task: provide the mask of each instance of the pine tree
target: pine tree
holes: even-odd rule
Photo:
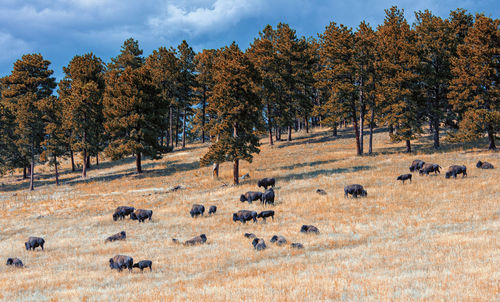
[[[102,100],[105,87],[104,76],[105,69],[102,60],[91,53],[80,56],[75,56],[70,62],[67,67],[62,67],[66,77],[59,83],[59,94],[63,105],[64,117],[64,121],[63,126],[68,136],[68,145],[72,152],[77,151],[82,153],[82,177],[86,178],[88,163],[88,159],[89,155],[95,155],[102,151],[104,126]]]
[[[42,55],[38,54],[29,54],[23,56],[21,60],[16,60],[12,73],[7,77],[3,78],[3,83],[4,88],[2,92],[6,107],[12,114],[15,119],[15,144],[23,156],[29,158],[31,167],[30,186],[30,190],[34,190],[34,171],[35,161],[42,150],[40,145],[44,138],[44,131],[45,127],[43,118],[43,114],[40,108],[42,101],[50,96],[56,85],[54,77],[51,77],[53,71],[49,69],[50,61],[43,59]]]
[[[239,160],[252,161],[252,154],[259,152],[259,139],[256,132],[261,128],[261,116],[262,104],[256,92],[256,87],[259,83],[258,73],[251,62],[234,42],[229,46],[220,50],[214,64],[213,76],[215,84],[209,102],[207,109],[214,118],[210,122],[210,135],[218,139],[210,145],[208,152],[201,159],[201,164],[220,163],[227,161],[234,161],[233,176],[234,184],[239,184]]]
[[[474,139],[480,137],[486,132],[489,140],[489,149],[496,150],[495,136],[500,130],[500,91],[498,87],[500,63],[500,20],[486,17],[482,15],[477,15],[473,27],[469,29],[463,44],[458,46],[458,57],[452,60],[452,68],[453,78],[450,89],[449,97],[455,111],[465,112],[460,122],[458,132],[451,135],[453,140],[461,141]]]
[[[191,115],[191,104],[193,101],[193,90],[196,85],[194,73],[195,66],[194,59],[195,54],[192,48],[188,45],[185,40],[177,47],[179,58],[179,72],[178,87],[177,91],[178,93],[177,97],[178,97],[179,108],[182,112],[183,119],[182,124],[182,148],[184,149],[186,145],[186,136],[187,128],[186,130],[188,115]]]
[[[377,96],[382,105],[382,111],[383,117],[387,124],[395,128],[396,132],[389,135],[393,141],[406,141],[406,151],[411,153],[411,145],[410,140],[416,138],[421,132],[422,119],[424,111],[422,108],[418,86],[419,80],[416,69],[419,62],[416,52],[414,32],[410,28],[404,16],[403,11],[394,6],[386,11],[386,17],[383,24],[378,27],[377,50],[380,60],[377,64],[378,77],[377,86]]]
[[[205,49],[201,52],[195,55],[197,93],[200,106],[194,120],[194,130],[200,133],[202,143],[204,143],[206,139],[206,134],[207,114],[206,109],[207,105],[207,101],[210,97],[214,85],[213,74],[213,62],[217,55],[217,51],[213,49]]]

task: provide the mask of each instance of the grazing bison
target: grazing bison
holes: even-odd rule
[[[17,258],[8,258],[6,264],[7,265],[12,265],[16,267],[23,267],[23,264],[21,260]]]
[[[412,174],[404,174],[399,176],[398,175],[397,180],[401,180],[403,183],[403,185],[405,180],[409,180],[411,184],[412,180]]]
[[[256,238],[256,235],[252,233],[246,233],[243,235],[247,238],[251,238],[249,239]]]
[[[116,269],[121,272],[123,268],[127,268],[130,272],[132,271],[133,263],[133,258],[128,256],[121,255],[117,255],[112,258],[109,259],[110,268],[112,269]]]
[[[429,175],[429,173],[434,172],[436,176],[438,172],[440,175],[440,167],[442,170],[442,167],[436,164],[424,164],[420,170],[419,169],[419,174],[422,175],[424,174]]]
[[[258,181],[258,187],[264,187],[264,188],[266,191],[269,186],[274,187],[275,185],[275,179],[273,178],[263,178]]]
[[[275,196],[274,190],[271,188],[267,190],[262,194],[261,204],[262,203],[264,203],[266,206],[269,202],[269,204],[274,204]]]
[[[213,205],[209,207],[208,215],[215,214],[217,210],[217,207]]]
[[[301,228],[300,232],[307,233],[314,233],[318,234],[319,232],[318,228],[312,225],[303,225]]]
[[[243,210],[241,210],[236,213],[233,213],[233,220],[234,222],[239,221],[243,222],[241,223],[246,223],[246,221],[249,221],[253,219],[254,224],[256,221],[257,223],[257,212],[253,211]]]
[[[137,263],[133,264],[132,268],[133,267],[138,267],[142,272],[144,268],[150,268],[150,271],[152,271],[152,261],[150,260],[142,260]]]
[[[280,235],[278,236],[279,235],[275,235],[271,238],[270,242],[273,243],[275,243],[280,246],[286,244],[287,242],[288,241],[284,237]]]
[[[191,239],[186,241],[184,244],[185,245],[191,245],[202,244],[206,242],[207,240],[207,238],[205,234],[201,234],[200,236],[197,236]]]
[[[327,195],[327,192],[325,190],[321,189],[317,189],[316,192],[317,194],[322,195]]]
[[[486,169],[494,169],[494,167],[491,163],[487,162],[483,162],[479,161],[478,162],[476,165],[477,168]]]
[[[106,242],[111,242],[119,240],[125,240],[126,238],[126,233],[125,231],[121,231],[121,232],[108,237],[105,241]]]
[[[299,249],[303,249],[304,248],[303,244],[299,243],[292,243],[291,246],[293,248]]]
[[[267,247],[266,246],[264,239],[259,238],[255,238],[252,243],[253,247],[258,251],[263,250]]]
[[[424,161],[420,160],[414,160],[409,168],[410,172],[418,171],[418,170],[422,169],[422,168],[425,163]]]
[[[132,213],[130,215],[130,219],[134,220],[138,220],[139,223],[142,222],[147,219],[151,220],[153,212],[152,210],[147,210],[139,209]]]
[[[27,250],[35,250],[36,247],[41,247],[42,250],[44,250],[44,245],[45,241],[43,238],[37,237],[29,237],[27,242],[25,242],[26,251]]]
[[[271,217],[274,221],[274,216],[275,212],[272,210],[267,210],[269,211],[264,211],[260,212],[257,216],[258,218],[262,218],[265,222],[266,218]]]
[[[458,174],[462,174],[464,178],[466,175],[467,177],[466,166],[462,165],[451,165],[445,175],[445,178],[449,179],[452,175],[455,179],[456,178]]]
[[[205,209],[204,205],[194,204],[191,209],[190,212],[191,217],[195,217],[201,215],[203,216]]]
[[[355,198],[359,197],[357,196],[359,195],[363,197],[366,197],[367,195],[367,191],[365,190],[364,189],[362,185],[357,184],[353,184],[351,185],[345,186],[344,190],[345,194],[344,197],[347,198],[349,193],[350,194]]]
[[[117,207],[113,215],[113,220],[116,221],[119,219],[121,220],[125,218],[125,216],[127,216],[131,214],[135,210],[134,207],[124,206],[121,206]]]
[[[240,200],[241,202],[248,201],[248,203],[252,203],[254,201],[258,199],[262,201],[262,193],[260,192],[256,192],[250,191],[240,196]]]

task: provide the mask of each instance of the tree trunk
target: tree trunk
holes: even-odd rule
[[[360,149],[362,155],[364,152],[364,123],[365,109],[363,104],[360,109],[360,123],[359,127],[360,131]]]
[[[183,122],[183,127],[182,144],[182,148],[183,150],[186,146],[186,123],[187,113],[187,109],[188,108],[184,107]]]
[[[289,143],[292,139],[292,127],[290,126],[288,126],[288,133],[287,140]]]
[[[176,121],[175,138],[175,145],[176,147],[178,146],[178,142],[179,126],[179,110],[177,107],[176,114]]]
[[[74,154],[72,149],[70,149],[71,164],[72,166],[72,172],[75,172],[75,165],[74,158]]]
[[[97,153],[96,156],[96,166],[100,165],[99,164],[99,153]]]
[[[58,171],[57,158],[54,154],[54,161],[55,175],[56,185],[59,186],[59,178]]]
[[[356,151],[358,156],[363,155],[361,154],[360,143],[360,138],[358,124],[355,110],[354,108],[352,113],[353,115],[353,127],[355,132],[356,144]]]
[[[434,136],[434,141],[433,148],[435,149],[439,149],[440,147],[439,129],[439,119],[436,117],[433,122],[434,133],[433,138]]]
[[[169,136],[169,141],[171,144],[172,149],[174,148],[173,131],[173,112],[172,105],[170,105],[169,108],[169,132],[170,138]]]
[[[87,151],[85,147],[83,150],[83,158],[82,173],[82,177],[85,178],[86,178],[87,174]],[[84,135],[85,137],[85,134]]]
[[[142,173],[141,157],[141,153],[139,152],[137,153],[136,154],[136,172],[140,174],[141,173]]]
[[[433,118],[429,120],[429,133],[432,134],[433,132],[433,128],[434,118]]]
[[[205,143],[205,124],[206,106],[206,88],[204,85],[203,90],[202,108],[202,143]]]
[[[410,140],[406,140],[406,151],[407,153],[411,153],[411,145]]]
[[[27,179],[27,167],[25,163],[23,170],[23,179]]]
[[[31,148],[31,157],[30,180],[30,190],[34,190],[34,162],[35,158],[34,149],[34,143],[32,139]]]
[[[489,125],[488,128],[488,133],[489,145],[488,149],[491,150],[496,150],[495,139],[495,134],[491,125]]]
[[[90,153],[88,156],[87,154],[87,158],[86,165],[89,170],[91,167],[91,158]]]
[[[369,129],[370,127],[369,142],[369,147],[368,154],[372,154],[373,148],[372,150],[373,144],[373,133],[374,121],[375,111],[373,107],[372,106],[371,113],[370,124]]]
[[[309,133],[309,126],[307,114],[305,118],[305,123],[306,133]]]
[[[239,160],[237,157],[235,160],[234,158],[233,173],[233,180],[235,185],[238,185],[239,183]],[[234,126],[234,130],[233,137],[238,137],[237,127],[236,123]]]
[[[270,104],[271,103],[267,102],[267,113],[268,123],[269,139],[269,143],[271,146],[273,145],[272,128],[271,111]]]
[[[29,176],[30,174],[31,176],[31,165],[32,164],[28,165],[28,170],[27,168],[28,172],[27,170]]]
[[[394,133],[394,129],[393,125],[389,125],[389,134],[393,135],[392,134]]]
[[[280,141],[281,139],[281,130],[280,126],[276,126],[275,130],[276,134],[276,141]]]
[[[335,123],[333,127],[333,136],[336,137],[338,136],[337,125],[337,123]]]
[[[219,178],[219,165],[220,167],[219,163],[214,163],[213,166],[213,177],[215,178]]]

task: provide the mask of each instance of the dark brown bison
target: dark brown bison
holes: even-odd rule
[[[185,241],[184,245],[191,245],[202,244],[206,242],[207,240],[207,238],[205,234],[201,234],[200,236],[197,236],[189,240]]]
[[[120,206],[116,208],[116,209],[112,216],[113,216],[113,220],[116,221],[119,219],[121,220],[125,218],[125,216],[127,216],[129,215],[134,211],[134,207],[124,206]]]
[[[108,237],[105,241],[106,242],[111,242],[119,240],[125,240],[126,238],[126,232],[124,231],[119,232],[121,233],[117,233],[113,235]]]
[[[299,243],[291,243],[291,247],[294,248],[298,249],[302,249],[304,248],[303,244]]]
[[[274,190],[271,188],[267,190],[262,194],[262,197],[261,202],[265,204],[265,205],[270,204],[274,204],[275,196]]]
[[[42,250],[44,250],[45,239],[38,237],[29,237],[27,242],[25,242],[26,251],[27,250],[35,250],[36,247],[41,247]]]
[[[241,210],[236,213],[233,213],[233,220],[234,222],[239,221],[243,223],[246,223],[246,221],[249,221],[253,219],[254,224],[256,221],[257,223],[257,212],[253,211],[243,210]]]
[[[256,238],[256,235],[252,233],[246,233],[243,235],[247,238],[251,238],[249,239]]]
[[[346,199],[350,193],[354,198],[357,198],[358,196],[359,195],[363,197],[366,197],[367,195],[367,191],[365,190],[364,189],[362,185],[357,184],[353,184],[351,185],[345,186],[344,191],[345,195],[344,196]]]
[[[420,160],[414,160],[409,168],[410,172],[418,171],[422,168],[425,163],[424,161]]]
[[[322,195],[327,195],[327,192],[325,190],[321,189],[317,189],[316,192],[317,194]]]
[[[303,225],[301,228],[300,232],[307,233],[314,233],[318,234],[319,232],[318,228],[312,225]]]
[[[8,258],[6,264],[7,265],[12,265],[16,267],[23,267],[23,264],[21,260],[17,258]]]
[[[467,176],[466,167],[467,166],[461,165],[451,165],[445,175],[445,178],[449,179],[452,175],[455,179],[456,178],[458,174],[462,174],[463,177]]]
[[[255,238],[252,242],[252,244],[255,250],[260,251],[265,249],[266,247],[266,245],[264,239],[259,238]]]
[[[112,258],[109,259],[109,264],[111,269],[116,269],[121,272],[123,268],[127,268],[131,273],[133,266],[133,258],[128,256],[121,255],[117,255]]]
[[[133,264],[132,268],[133,267],[139,268],[142,272],[144,268],[150,268],[150,271],[152,271],[152,261],[150,260],[142,260],[137,263]]]
[[[134,212],[130,214],[130,219],[134,220],[138,220],[139,224],[141,222],[143,222],[147,219],[151,220],[152,218],[153,212],[154,211],[150,210],[139,209]]]
[[[266,191],[269,186],[274,187],[275,185],[275,179],[273,178],[263,178],[258,181],[258,187],[264,187],[264,188]]]
[[[203,216],[205,209],[204,205],[194,204],[191,209],[190,212],[191,217],[197,217],[197,216],[201,215]]]
[[[486,169],[494,169],[494,167],[491,163],[487,162],[483,162],[479,161],[478,162],[476,165],[477,168]]]
[[[412,180],[412,174],[404,174],[399,176],[398,175],[397,180],[401,180],[403,183],[404,185],[405,180],[409,180],[411,184]]]
[[[266,218],[271,217],[274,221],[274,216],[275,212],[272,210],[267,210],[269,211],[264,211],[260,212],[257,216],[258,218],[262,218],[265,222]]]
[[[286,244],[287,242],[287,241],[284,236],[279,235],[275,235],[271,238],[270,242],[273,243],[275,243],[280,246]]]
[[[428,175],[433,172],[434,172],[436,176],[439,172],[440,175],[440,169],[442,169],[442,167],[436,164],[424,164],[420,170],[419,169],[419,174],[421,175],[425,174]]]
[[[240,196],[240,200],[241,202],[248,201],[248,203],[251,203],[256,200],[260,200],[262,203],[262,192],[256,192],[250,191]]]
[[[209,207],[208,215],[215,214],[217,210],[217,207],[213,205]]]

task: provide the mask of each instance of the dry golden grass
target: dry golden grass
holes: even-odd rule
[[[316,130],[311,134],[298,134],[292,143],[279,142],[273,148],[264,143],[252,164],[242,163],[241,175],[250,172],[251,178],[237,187],[221,185],[231,182],[231,163],[221,165],[221,180],[212,180],[210,167],[200,168],[197,161],[207,147],[199,145],[169,154],[159,161],[145,161],[145,174],[138,176],[134,174],[134,161],[126,160],[117,163],[105,162],[89,172],[89,179],[83,182],[76,172],[62,175],[64,185],[54,186],[50,167],[37,167],[44,172],[35,191],[30,193],[18,175],[1,178],[0,211],[0,258],[4,263],[8,257],[20,257],[27,267],[23,269],[0,266],[0,300],[86,300],[167,301],[172,300],[283,301],[356,300],[500,300],[500,244],[498,237],[500,226],[500,164],[498,153],[456,146],[450,150],[433,153],[401,154],[403,144],[391,144],[386,133],[375,134],[375,156],[355,157],[353,138],[330,139],[326,131]],[[262,204],[239,203],[239,193],[257,189],[256,182],[260,177],[276,177],[275,221],[242,224],[233,222],[230,214],[241,209],[263,210]],[[465,178],[445,179],[443,173],[438,176],[414,176],[413,183],[403,185],[395,180],[399,174],[408,173],[408,167],[415,157],[439,164],[446,170],[450,164],[466,164],[469,176]],[[118,272],[109,270],[108,259],[116,254],[131,255],[136,261],[150,258],[153,262],[153,272]],[[153,221],[142,224],[129,220],[113,222],[110,215],[119,204],[154,210]],[[193,203],[218,206],[216,216],[191,219],[188,211]],[[353,183],[363,184],[369,193],[367,198],[343,199],[343,186]],[[23,249],[27,236],[40,236],[46,239],[46,251],[29,252]],[[207,245],[187,247],[172,244],[171,238],[186,240],[202,233],[208,234]],[[291,242],[302,242],[306,249],[298,250],[273,245],[269,241],[273,234],[281,234]],[[265,239],[269,248],[261,252],[254,251],[249,240],[242,235],[246,232],[252,232]],[[122,230],[127,232],[127,241],[104,244],[104,238]],[[299,233],[301,224],[314,224],[321,230],[319,236]],[[477,159],[489,161],[498,168],[493,170],[475,169]],[[429,140],[423,139],[417,143],[417,150],[427,150]],[[317,188],[327,190],[327,196],[315,194]],[[175,185],[182,185],[182,190],[170,191]]]

